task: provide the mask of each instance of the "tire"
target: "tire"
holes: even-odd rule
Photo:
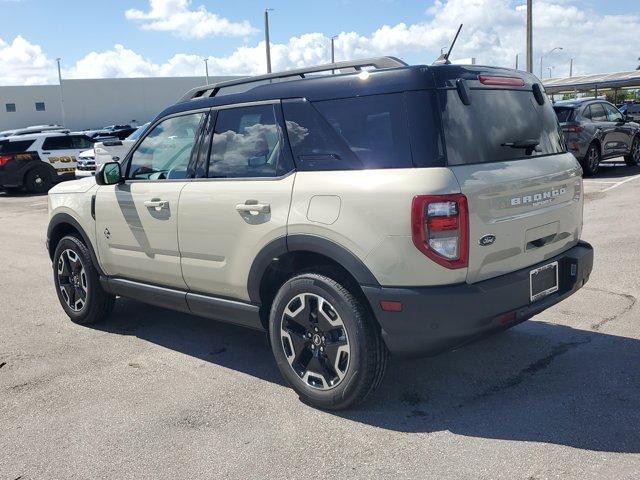
[[[591,143],[588,148],[585,157],[581,163],[585,176],[592,176],[596,175],[598,171],[601,158],[601,154],[598,147],[597,143]]]
[[[56,247],[53,259],[53,269],[54,283],[60,303],[65,312],[73,322],[83,325],[94,324],[106,318],[111,312],[115,303],[115,296],[104,291],[99,281],[98,273],[92,262],[91,256],[86,246],[77,238],[73,236],[64,236]]]
[[[38,166],[29,170],[25,176],[24,182],[24,186],[27,192],[34,194],[48,192],[53,185],[53,183],[50,172],[47,168]]]
[[[627,166],[636,166],[640,165],[640,136],[636,135],[633,140],[631,150],[629,154],[625,156],[625,162]]]
[[[380,385],[386,368],[388,353],[375,320],[361,300],[339,282],[323,274],[313,273],[304,273],[289,279],[279,290],[272,304],[269,321],[270,342],[279,370],[287,382],[296,392],[302,401],[314,407],[329,410],[345,409],[361,402]]]

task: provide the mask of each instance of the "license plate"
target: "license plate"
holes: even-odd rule
[[[559,290],[558,281],[558,263],[557,261],[530,271],[530,295],[531,303],[545,297]]]

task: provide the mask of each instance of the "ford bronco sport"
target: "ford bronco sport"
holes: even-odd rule
[[[519,71],[477,66],[411,66],[389,57],[356,62],[345,62],[210,85],[188,92],[178,103],[161,112],[121,162],[104,163],[94,178],[60,184],[50,191],[48,241],[56,292],[67,315],[80,325],[100,321],[109,314],[117,296],[267,331],[278,369],[303,400],[323,409],[343,409],[364,399],[381,383],[389,354],[434,354],[517,324],[570,296],[585,284],[592,270],[593,248],[581,240],[583,199],[581,169],[573,155],[566,152],[554,111],[537,78]]]

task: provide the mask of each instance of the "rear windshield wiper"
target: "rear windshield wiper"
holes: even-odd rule
[[[501,144],[501,146],[514,148],[517,149],[533,149],[539,145],[539,140],[531,139],[527,139],[529,140],[524,140],[512,142],[506,142]]]
[[[506,147],[517,149],[525,149],[525,155],[531,155],[535,151],[539,152],[542,150],[539,146],[539,140],[531,139],[522,140],[513,142],[506,142],[501,144],[501,146]]]

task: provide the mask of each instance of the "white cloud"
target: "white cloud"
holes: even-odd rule
[[[52,83],[57,76],[55,62],[47,57],[43,52],[40,46],[31,43],[21,36],[16,36],[10,44],[0,38],[0,64],[2,67],[0,70],[0,84],[9,85],[28,85],[35,84]]]
[[[208,11],[203,5],[191,10],[191,0],[149,0],[150,8],[148,12],[135,9],[130,9],[125,12],[125,17],[130,20],[140,22],[142,29],[149,30],[172,32],[176,36],[186,38],[203,38],[211,36],[245,36],[258,32],[247,21],[233,22]]]
[[[342,32],[336,39],[336,59],[341,60],[383,55],[408,57],[415,62],[431,63],[438,55],[441,47],[449,44],[459,24],[465,24],[453,53],[454,58],[476,57],[478,63],[514,67],[516,53],[520,55],[520,68],[524,67],[525,35],[525,13],[521,0],[438,0],[428,4],[425,21],[382,26],[368,36],[353,32]],[[568,75],[569,58],[574,57],[574,74],[620,71],[634,69],[637,65],[636,37],[640,27],[640,15],[603,15],[581,8],[572,0],[537,0],[534,4],[534,67],[538,75],[540,54],[558,46],[565,48],[545,58],[545,66],[555,66],[554,75]],[[62,75],[78,78],[149,76],[205,75],[202,56],[188,53],[177,54],[161,63],[153,62],[123,45],[115,45],[113,49],[90,53],[65,70]],[[10,44],[0,41],[0,64],[8,66],[0,71],[0,84],[15,83],[44,83],[56,78],[55,64],[36,46],[19,36]],[[281,70],[328,62],[330,39],[321,33],[308,33],[290,38],[286,43],[273,43],[271,47],[273,70]],[[260,74],[266,71],[264,41],[253,45],[240,46],[227,56],[210,56],[209,69],[211,75]],[[161,18],[170,18],[172,13],[189,4],[184,0],[153,2],[149,13]]]

